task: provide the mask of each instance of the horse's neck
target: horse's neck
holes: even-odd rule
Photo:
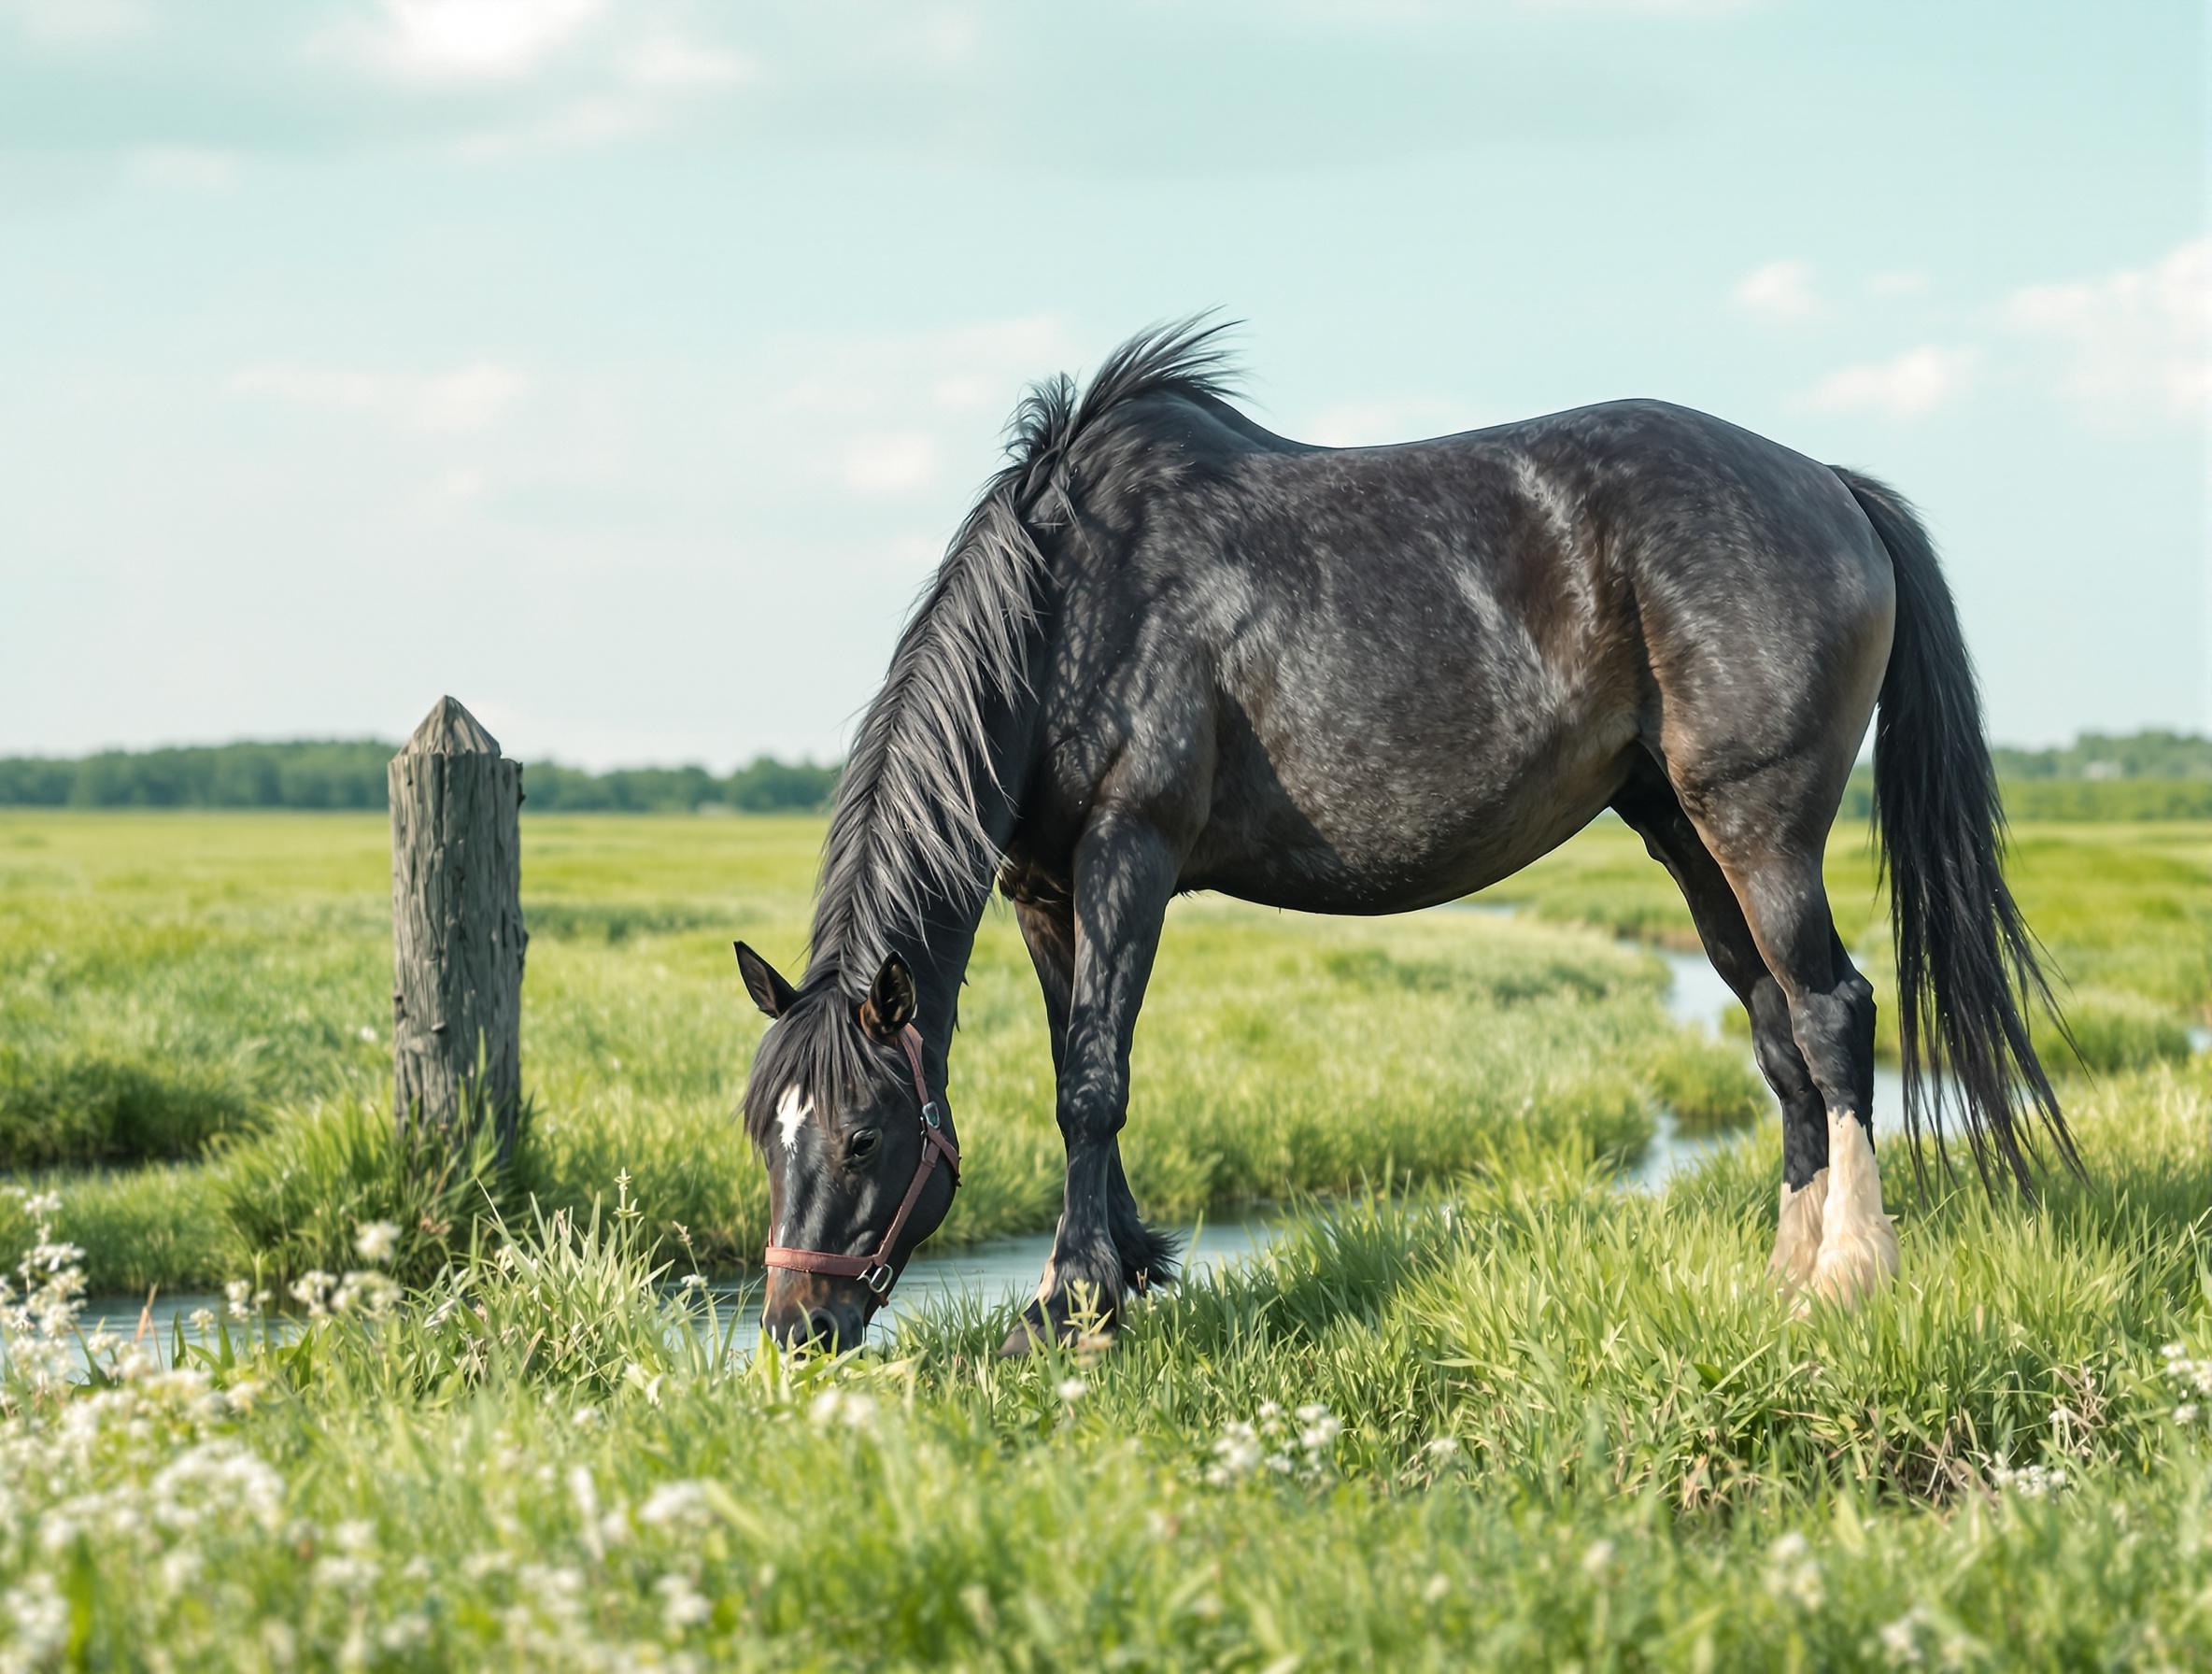
[[[941,1071],[980,920],[996,882],[996,867],[981,866],[950,881],[930,874],[921,862],[919,839],[887,845],[888,864],[834,879],[835,861],[825,859],[825,887],[869,890],[861,911],[841,909],[826,896],[817,902],[815,957],[834,960],[849,991],[863,993],[886,955],[896,953],[914,974],[921,1001],[923,1032]],[[957,812],[984,835],[992,854],[1002,854],[1018,826],[1033,748],[1037,716],[1033,695],[1026,690],[984,704],[985,762],[966,777],[977,804]],[[892,819],[889,811],[865,810],[867,819]]]

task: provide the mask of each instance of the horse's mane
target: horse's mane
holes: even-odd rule
[[[1148,330],[1120,346],[1082,390],[1064,373],[1029,388],[1008,422],[1007,462],[985,486],[900,634],[886,681],[867,710],[837,787],[821,870],[810,949],[809,984],[835,972],[856,996],[897,938],[919,934],[931,906],[968,900],[987,885],[1000,856],[988,830],[986,799],[1004,793],[990,756],[986,711],[1028,695],[1030,655],[1050,580],[1040,536],[1071,520],[1082,458],[1130,404],[1159,394],[1218,399],[1227,392],[1228,367],[1220,338],[1227,324],[1197,318]]]

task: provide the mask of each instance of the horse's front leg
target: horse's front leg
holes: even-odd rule
[[[1025,895],[1016,899],[1015,915],[1037,973],[1043,1000],[1056,1087],[1066,1071],[1068,1033],[1074,989],[1075,933],[1072,900],[1065,895],[1035,900]],[[1144,1222],[1124,1172],[1117,1136],[1113,1142],[1108,1183],[1110,1230],[1119,1256],[1124,1291],[1171,1285],[1178,1276],[1179,1240],[1175,1235],[1156,1230]]]
[[[1003,1347],[1006,1354],[1028,1353],[1040,1341],[1066,1341],[1086,1323],[1114,1324],[1128,1287],[1138,1281],[1115,1234],[1124,1220],[1145,1239],[1121,1174],[1117,1146],[1127,1106],[1129,1049],[1177,868],[1173,848],[1155,828],[1141,820],[1110,812],[1095,817],[1075,849],[1071,972],[1062,1038],[1056,1041],[1056,1114],[1067,1153],[1063,1212],[1037,1294]],[[1024,928],[1045,991],[1048,1017],[1056,1009],[1049,922],[1032,925],[1025,912]]]

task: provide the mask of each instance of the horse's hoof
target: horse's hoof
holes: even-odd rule
[[[1809,1283],[1811,1293],[1848,1309],[1889,1282],[1900,1270],[1900,1253],[1893,1217],[1883,1212],[1875,1157],[1864,1126],[1849,1114],[1830,1116],[1830,1181],[1822,1211],[1821,1244]]]
[[[1785,1297],[1801,1291],[1811,1282],[1822,1240],[1822,1215],[1828,1186],[1828,1170],[1822,1168],[1805,1187],[1794,1190],[1785,1183],[1781,1188],[1776,1239],[1767,1268],[1769,1284]]]

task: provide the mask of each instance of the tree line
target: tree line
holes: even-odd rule
[[[0,758],[0,805],[71,807],[380,809],[386,805],[386,766],[397,745],[365,740],[254,743],[100,753],[77,759]],[[2040,750],[1997,748],[1993,753],[2012,817],[2025,819],[2212,818],[2212,737],[2151,729],[2129,734],[2084,733],[2070,745]],[[526,811],[653,813],[718,811],[759,813],[814,810],[828,805],[840,769],[761,757],[726,775],[697,766],[626,769],[594,773],[547,761],[528,764]],[[1865,818],[1871,807],[1871,777],[1864,765],[1854,773],[1841,812],[1846,818]]]
[[[386,807],[386,766],[398,746],[391,743],[365,740],[252,743],[100,753],[77,759],[0,758],[0,805],[98,808],[270,808],[373,811]],[[722,776],[697,766],[630,769],[595,773],[548,761],[527,764],[525,811],[657,813],[726,810],[749,813],[813,810],[828,804],[839,769],[764,757]]]

